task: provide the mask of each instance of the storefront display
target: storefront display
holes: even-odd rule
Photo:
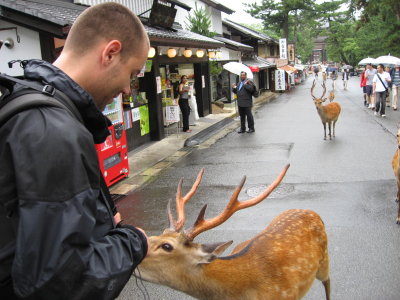
[[[108,187],[109,186],[128,176],[129,172],[128,155],[128,150],[125,133],[122,106],[122,95],[116,97],[111,104],[107,105],[103,112],[112,122],[113,125],[109,127],[110,134],[104,143],[95,146],[98,156],[100,168]]]

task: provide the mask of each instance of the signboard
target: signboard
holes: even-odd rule
[[[166,106],[166,116],[165,121],[168,123],[172,123],[181,121],[180,120],[180,112],[178,104],[173,106]]]
[[[280,90],[285,90],[285,71],[283,70],[275,70],[275,90],[279,91]]]
[[[284,39],[279,39],[280,59],[287,59],[287,45],[286,38],[282,38]]]
[[[150,132],[149,113],[148,109],[148,105],[143,105],[139,107],[140,115],[140,122],[141,136],[148,134]]]
[[[137,108],[135,108],[131,109],[132,118],[132,122],[139,121],[140,119],[140,111],[138,106]]]
[[[295,61],[295,45],[293,44],[288,44],[288,53],[289,61],[294,63]]]
[[[161,82],[161,78],[162,77],[158,76],[156,78],[157,94],[160,94],[162,91]]]

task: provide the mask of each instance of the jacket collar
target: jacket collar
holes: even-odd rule
[[[109,134],[108,126],[112,124],[102,113],[97,107],[93,100],[92,96],[82,88],[65,73],[50,63],[40,60],[29,60],[24,70],[24,75],[26,79],[42,82],[44,84],[49,84],[66,94],[75,105],[83,118],[85,126],[92,134],[96,144],[104,142],[104,141]]]

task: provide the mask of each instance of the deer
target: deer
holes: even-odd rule
[[[398,213],[396,223],[400,225],[400,170],[399,165],[400,154],[399,156],[400,148],[400,128],[398,128],[397,135],[397,148],[392,160],[392,166],[394,174],[396,179],[397,185],[397,193],[396,202],[398,202]]]
[[[341,107],[338,102],[333,102],[323,105],[326,100],[325,96],[326,90],[325,81],[322,85],[323,91],[322,97],[318,98],[313,95],[313,90],[315,86],[315,79],[311,89],[311,95],[313,99],[315,106],[323,124],[324,128],[324,141],[327,138],[326,133],[326,124],[328,124],[329,132],[329,139],[332,139],[331,126],[333,130],[333,137],[335,137],[335,125],[337,121],[341,111]]]
[[[135,276],[150,282],[163,285],[181,291],[198,299],[211,300],[269,300],[284,299],[293,300],[301,299],[310,288],[315,278],[321,280],[325,289],[326,300],[330,300],[330,289],[328,243],[324,225],[319,215],[311,210],[297,209],[286,210],[273,219],[267,227],[255,236],[237,245],[228,256],[220,256],[233,242],[207,243],[196,243],[193,239],[201,233],[216,227],[228,220],[236,211],[256,205],[266,198],[280,184],[289,167],[288,163],[275,180],[258,196],[244,201],[239,201],[238,197],[247,177],[244,176],[240,183],[235,189],[225,209],[218,216],[208,219],[204,219],[207,204],[202,208],[193,226],[187,230],[183,229],[185,222],[185,205],[197,190],[205,169],[200,170],[196,180],[188,193],[182,197],[182,178],[179,182],[176,195],[176,208],[177,220],[171,214],[171,199],[167,205],[169,228],[165,229],[161,235],[149,237],[148,254],[135,270]]]

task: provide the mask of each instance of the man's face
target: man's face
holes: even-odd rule
[[[383,68],[382,67],[378,65],[377,70],[377,71],[381,73],[383,70]]]
[[[247,77],[246,73],[242,73],[241,72],[240,77],[242,81],[246,79]]]
[[[133,51],[134,54],[123,60],[120,54],[105,73],[101,80],[99,78],[98,90],[92,94],[96,104],[101,111],[103,111],[106,105],[112,103],[113,99],[121,93],[126,94],[130,94],[130,82],[140,71],[143,67],[147,57],[149,46],[144,43],[140,48]]]
[[[372,68],[372,66],[371,65],[367,65],[367,69],[371,70]]]

